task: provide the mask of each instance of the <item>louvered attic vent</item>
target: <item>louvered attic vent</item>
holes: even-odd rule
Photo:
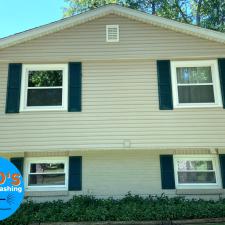
[[[119,42],[119,25],[106,25],[106,41],[109,42]]]

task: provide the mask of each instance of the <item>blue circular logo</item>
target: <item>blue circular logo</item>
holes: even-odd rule
[[[0,221],[5,219],[9,217],[14,213],[16,212],[23,200],[24,194],[24,186],[23,179],[20,172],[19,171],[11,162],[5,159],[0,157]]]

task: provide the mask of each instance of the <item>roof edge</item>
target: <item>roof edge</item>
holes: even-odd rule
[[[122,6],[114,4],[109,4],[96,9],[91,10],[83,13],[53,22],[49,24],[45,25],[19,33],[0,39],[0,49],[2,49],[21,43],[49,34],[77,25],[105,16],[111,13],[137,20],[142,22],[147,23],[164,28],[183,33],[199,37],[205,39],[225,44],[225,34],[220,32],[207,29],[188,24],[183,23],[161,17],[149,14]]]

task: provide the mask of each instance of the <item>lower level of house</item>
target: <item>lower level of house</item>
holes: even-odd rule
[[[20,169],[23,174],[26,192],[26,195],[35,200],[42,201],[57,199],[68,199],[75,195],[92,195],[101,198],[105,198],[109,197],[120,198],[124,196],[128,193],[143,196],[164,194],[170,196],[185,196],[193,198],[197,197],[204,198],[217,198],[225,196],[225,178],[225,151],[214,149],[186,149],[184,150],[107,150],[96,151],[46,152],[31,152],[6,154],[0,153],[0,156],[8,158]]]

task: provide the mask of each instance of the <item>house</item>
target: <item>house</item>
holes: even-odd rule
[[[59,198],[66,199],[78,194],[120,198],[129,192],[143,196],[152,195],[185,196],[217,198],[225,194],[225,38],[225,34],[185,24],[115,5],[108,5],[103,7],[93,10],[40,27],[0,39],[0,155],[10,159],[22,172],[25,181],[26,195],[38,200],[47,200]]]

